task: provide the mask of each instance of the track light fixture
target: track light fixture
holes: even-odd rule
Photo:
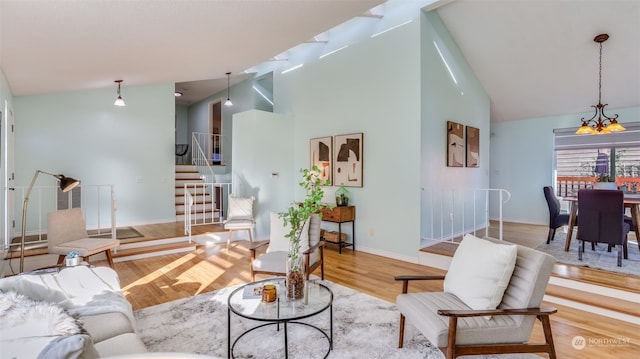
[[[233,106],[233,104],[230,99],[229,93],[230,89],[230,76],[231,72],[228,72],[226,73],[228,82],[227,91],[227,95],[228,95],[226,100],[224,104],[226,106]]]
[[[117,95],[118,95],[114,103],[115,106],[121,106],[119,107],[126,106],[126,105],[124,101],[121,96],[121,82],[122,84],[123,80],[115,80],[115,81],[118,85],[117,91]]]

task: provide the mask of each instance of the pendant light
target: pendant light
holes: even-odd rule
[[[612,117],[607,116],[604,112],[604,108],[608,104],[601,104],[601,97],[602,71],[602,43],[606,41],[610,36],[607,34],[601,34],[594,37],[594,42],[598,43],[600,47],[599,83],[599,91],[598,104],[590,106],[595,109],[595,113],[591,119],[587,120],[584,118],[581,119],[582,125],[576,132],[576,134],[607,134],[618,131],[625,131],[625,128],[617,122],[618,114],[616,114]]]
[[[121,96],[120,90],[121,84],[123,80],[115,80],[115,81],[118,85],[117,91],[117,95],[118,95],[114,103],[115,106],[119,106],[122,107],[127,105],[125,103]]]
[[[230,99],[229,93],[230,89],[230,76],[231,72],[228,72],[226,73],[228,82],[227,91],[227,95],[228,95],[226,100],[224,104],[226,106],[233,106],[233,104]]]

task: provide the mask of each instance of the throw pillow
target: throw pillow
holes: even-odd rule
[[[444,291],[455,295],[472,309],[479,310],[496,309],[500,303],[507,287],[514,269],[517,255],[517,246],[495,243],[467,234],[459,246],[454,255],[444,281]]]
[[[289,251],[289,239],[284,236],[290,232],[290,226],[284,226],[282,218],[279,217],[278,213],[270,212],[270,230],[269,245],[266,252],[282,251],[287,252]]]
[[[254,197],[239,197],[229,196],[228,213],[227,220],[253,220],[253,207]]]
[[[267,252],[281,251],[288,252],[290,248],[290,239],[284,236],[290,232],[291,228],[290,225],[284,226],[284,222],[278,213],[270,212],[270,240]],[[300,237],[301,245],[301,251],[306,251],[309,247],[309,221],[307,221],[302,229],[302,233]]]

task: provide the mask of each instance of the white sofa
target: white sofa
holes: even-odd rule
[[[116,356],[146,352],[146,348],[135,331],[135,323],[131,306],[122,293],[117,273],[109,267],[92,267],[82,265],[48,273],[26,274],[0,279],[0,358],[88,358]]]

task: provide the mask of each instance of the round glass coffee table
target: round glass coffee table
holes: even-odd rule
[[[288,358],[289,341],[288,334],[288,325],[297,325],[312,328],[320,333],[328,342],[328,348],[324,358],[328,356],[332,349],[333,341],[333,312],[332,308],[333,294],[329,288],[322,284],[311,281],[307,281],[305,289],[305,297],[298,300],[287,300],[285,295],[284,278],[273,278],[265,280],[249,283],[233,291],[228,299],[228,357],[233,358],[235,345],[246,335],[256,330],[270,326],[275,326],[275,331],[280,331],[281,323],[283,328],[285,358]],[[264,323],[248,329],[232,341],[231,332],[231,317],[232,313],[244,318]],[[299,321],[316,315],[329,309],[329,332],[309,323]],[[258,288],[268,283],[274,283],[277,288],[277,299],[272,303],[263,302]],[[265,336],[271,336],[270,333],[265,332]]]

